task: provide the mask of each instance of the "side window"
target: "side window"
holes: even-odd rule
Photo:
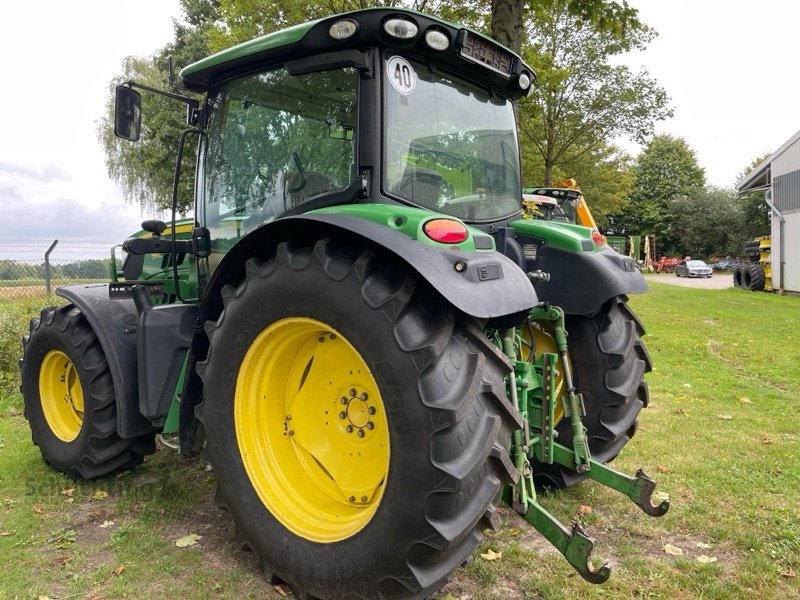
[[[203,190],[205,223],[222,250],[252,229],[281,216],[288,210],[319,194],[347,187],[351,183],[355,152],[356,99],[358,75],[354,69],[347,68],[293,76],[282,68],[247,76],[229,83],[209,97],[209,117],[203,164]]]

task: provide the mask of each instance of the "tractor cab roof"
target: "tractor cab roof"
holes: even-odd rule
[[[582,195],[580,190],[564,188],[534,187],[527,187],[522,189],[523,194],[542,197],[542,199],[549,198],[557,202],[562,202],[567,199],[570,200],[578,200]]]
[[[535,75],[533,70],[517,55],[495,41],[478,32],[411,10],[394,8],[370,8],[324,18],[274,32],[217,53],[184,68],[180,74],[186,88],[198,92],[205,92],[221,81],[267,66],[285,64],[290,71],[304,72],[346,66],[367,69],[371,66],[362,51],[371,47],[382,47],[411,58],[418,57],[490,88],[504,97],[515,100],[531,91]]]

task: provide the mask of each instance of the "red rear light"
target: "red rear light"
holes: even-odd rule
[[[465,225],[457,221],[449,219],[434,219],[426,222],[423,226],[424,233],[431,239],[437,242],[447,244],[457,244],[465,241],[469,235]]]
[[[592,239],[594,243],[598,246],[602,247],[605,241],[603,237],[598,230],[593,230],[591,234]]]

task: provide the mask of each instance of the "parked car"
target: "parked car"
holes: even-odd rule
[[[685,276],[688,277],[712,277],[712,268],[707,265],[703,260],[688,260],[680,263],[675,267],[675,273],[677,277]]]

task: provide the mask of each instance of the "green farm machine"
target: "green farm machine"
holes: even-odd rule
[[[473,552],[486,528],[499,527],[498,505],[503,500],[551,541],[588,582],[604,582],[611,568],[591,564],[593,542],[579,525],[563,526],[537,502],[537,485],[565,487],[589,477],[626,495],[649,515],[662,516],[670,503],[651,504],[655,483],[641,471],[630,477],[607,466],[636,432],[638,415],[649,399],[644,374],[651,369],[640,322],[627,306],[627,295],[647,288],[633,260],[611,250],[594,230],[574,224],[523,218],[519,152],[513,103],[530,92],[536,75],[518,56],[475,31],[401,8],[373,8],[327,18],[255,39],[186,67],[180,74],[183,85],[204,100],[128,82],[117,88],[115,132],[134,142],[142,132],[139,88],[186,103],[189,125],[181,138],[175,175],[177,188],[183,144],[190,135],[198,140],[194,218],[148,222],[123,244],[127,258],[110,283],[59,288],[67,304],[46,309],[32,322],[21,367],[26,416],[46,462],[75,478],[95,478],[137,466],[155,447],[156,434],[176,433],[181,453],[204,452],[218,481],[218,501],[234,519],[237,540],[257,554],[269,578],[286,582],[299,598],[423,598],[432,595]]]

